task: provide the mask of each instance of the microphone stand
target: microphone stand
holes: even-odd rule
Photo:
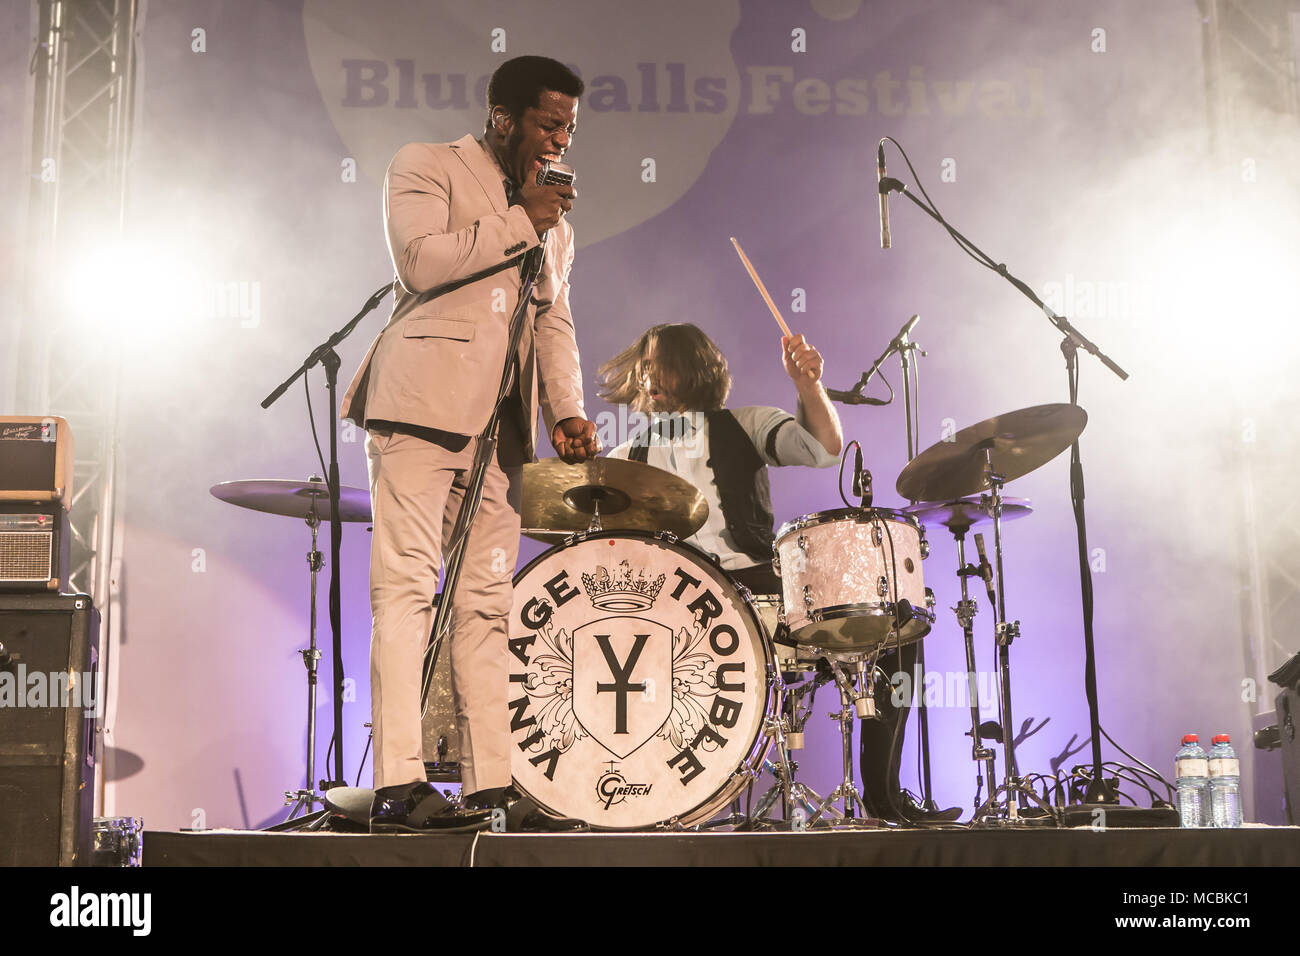
[[[919,319],[919,315],[913,315],[866,372],[862,373],[858,382],[849,390],[827,389],[828,398],[849,405],[872,405],[883,406],[892,402],[894,395],[890,386],[890,399],[877,399],[864,396],[862,392],[867,385],[890,355],[908,347],[908,334]],[[910,417],[909,420],[909,461],[912,456],[911,449]],[[908,372],[904,358],[904,375]]]
[[[421,691],[422,713],[427,710],[429,694],[443,640],[449,628],[456,590],[470,529],[481,504],[482,491],[487,469],[494,457],[497,444],[496,433],[502,407],[514,384],[515,378],[515,360],[532,291],[542,269],[546,239],[545,233],[539,245],[525,253],[521,265],[521,285],[518,303],[510,321],[507,348],[496,401],[488,421],[476,439],[475,454],[468,482],[450,538],[450,545],[444,558],[444,574],[441,596],[438,601],[423,664]]]
[[[902,366],[907,457],[909,462],[915,457],[919,426],[916,416],[916,406],[919,401],[919,381],[913,370],[914,352],[923,357],[928,354],[910,339],[910,333],[920,318],[913,314],[880,356],[851,389],[844,391],[827,389],[828,396],[833,400],[852,405],[863,404],[885,405],[893,400],[893,392],[889,400],[866,398],[861,392],[889,357],[897,352]],[[928,715],[924,691],[925,659],[923,642],[918,642],[916,662],[918,683],[921,688],[920,698],[916,706],[921,760],[921,801],[919,809],[923,815],[941,817],[949,815],[951,811],[942,811],[933,800]],[[922,541],[922,557],[926,556],[929,547]]]
[[[328,486],[330,507],[331,553],[329,600],[329,611],[332,635],[333,673],[334,769],[332,786],[345,786],[343,759],[342,709],[345,676],[342,661],[341,624],[341,548],[342,526],[339,501],[340,487],[337,440],[337,374],[342,361],[334,348],[349,336],[361,319],[375,308],[395,285],[390,281],[376,290],[357,314],[323,343],[312,350],[300,366],[261,402],[261,408],[268,408],[300,377],[317,364],[324,366],[329,397],[329,441]],[[309,740],[314,740],[315,726],[315,707],[309,712]],[[314,784],[309,778],[307,800],[317,799],[312,791]],[[313,686],[315,673],[313,660],[308,666]],[[311,776],[312,759],[309,754],[308,768]]]
[[[1088,701],[1092,748],[1092,778],[1086,790],[1085,801],[1104,807],[1119,807],[1119,796],[1103,776],[1100,746],[1100,726],[1096,679],[1095,646],[1093,630],[1093,595],[1091,569],[1088,560],[1083,474],[1078,437],[1071,444],[1070,492],[1076,525],[1079,553],[1080,582],[1085,650],[1085,687]],[[912,194],[904,183],[892,177],[882,177],[879,183],[880,193],[898,192],[942,226],[955,240],[977,253],[979,258],[1031,301],[1063,336],[1060,346],[1066,361],[1070,403],[1078,408],[1078,385],[1077,352],[1081,348],[1093,355],[1123,381],[1129,375],[1068,321],[1045,304],[1027,284],[1009,272],[1005,264],[997,263],[947,222],[938,212]]]

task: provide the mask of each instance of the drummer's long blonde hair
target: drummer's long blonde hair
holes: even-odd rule
[[[616,405],[629,405],[640,412],[651,411],[651,401],[642,388],[645,355],[653,349],[656,364],[672,377],[674,384],[674,397],[683,403],[689,411],[712,411],[723,407],[729,394],[732,382],[726,359],[713,341],[694,324],[659,324],[649,329],[628,347],[599,367],[597,392],[603,400]]]

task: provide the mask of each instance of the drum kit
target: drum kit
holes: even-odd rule
[[[775,536],[772,566],[781,579],[780,594],[753,594],[686,540],[704,523],[709,509],[701,493],[685,480],[646,464],[604,457],[573,466],[552,458],[523,467],[522,523],[526,534],[551,545],[516,574],[509,626],[510,679],[509,710],[515,785],[544,808],[603,830],[673,829],[725,825],[748,828],[883,825],[871,815],[853,778],[851,740],[854,721],[875,719],[880,656],[925,639],[936,623],[934,594],[924,582],[928,527],[944,527],[956,540],[961,599],[953,609],[961,626],[971,687],[972,755],[992,791],[975,819],[1014,818],[1023,802],[1038,800],[1015,776],[1009,648],[1018,634],[1018,622],[1007,620],[1002,524],[1031,514],[1029,501],[1003,495],[1004,486],[1060,455],[1082,431],[1087,417],[1077,406],[1061,404],[1022,409],[960,430],[915,457],[899,474],[896,491],[914,504],[899,510],[863,505],[805,514],[783,524]],[[315,543],[328,492],[316,476],[304,483],[278,480],[224,482],[211,488],[214,496],[241,507],[304,519],[310,530],[311,601],[309,647],[302,652],[308,675],[307,788],[286,793],[287,801],[309,808],[313,802],[316,685],[315,590],[322,559]],[[994,751],[983,744],[975,673],[972,576],[984,582],[994,611],[1004,782],[994,790]],[[824,798],[799,780],[797,763],[817,687],[833,683],[838,691],[843,780]],[[431,781],[459,780],[459,752],[446,655],[441,656],[425,716],[425,755]],[[368,521],[370,507],[365,489],[341,488],[343,520]],[[968,564],[964,545],[971,528],[992,524],[992,564],[978,533],[979,565]],[[766,770],[776,783],[745,810],[740,799]],[[780,802],[781,821],[770,818]]]

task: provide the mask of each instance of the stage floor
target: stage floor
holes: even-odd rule
[[[1100,832],[1089,829],[835,831],[813,830],[801,833],[639,833],[394,835],[228,831],[181,832],[146,831],[143,841],[143,866],[425,866],[1066,866],[1149,867],[1300,866],[1300,827],[1247,826],[1237,830],[1115,829]]]

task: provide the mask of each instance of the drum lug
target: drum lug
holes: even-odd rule
[[[883,531],[880,524],[873,525],[871,534],[873,543],[878,546],[882,544],[883,540]]]
[[[679,539],[677,535],[669,531],[658,531],[653,535],[657,539],[662,540],[672,544],[678,543]]]
[[[928,609],[933,610],[936,604],[935,595],[931,587],[924,587],[925,599],[925,603]]]
[[[807,610],[811,612],[814,602],[811,585],[806,584],[803,586],[802,593],[803,601]]]
[[[920,555],[923,560],[929,557],[930,551],[930,547],[923,528],[921,528],[919,534],[919,541]]]
[[[809,543],[808,539],[805,535],[801,534],[796,538],[796,544],[800,551],[806,555],[808,552],[808,547]]]
[[[780,554],[774,548],[774,552],[771,564],[774,572],[779,578],[781,575],[781,567]]]
[[[878,595],[882,597],[888,596],[889,592],[889,585],[887,577],[883,575],[881,575],[878,580],[877,587]]]

